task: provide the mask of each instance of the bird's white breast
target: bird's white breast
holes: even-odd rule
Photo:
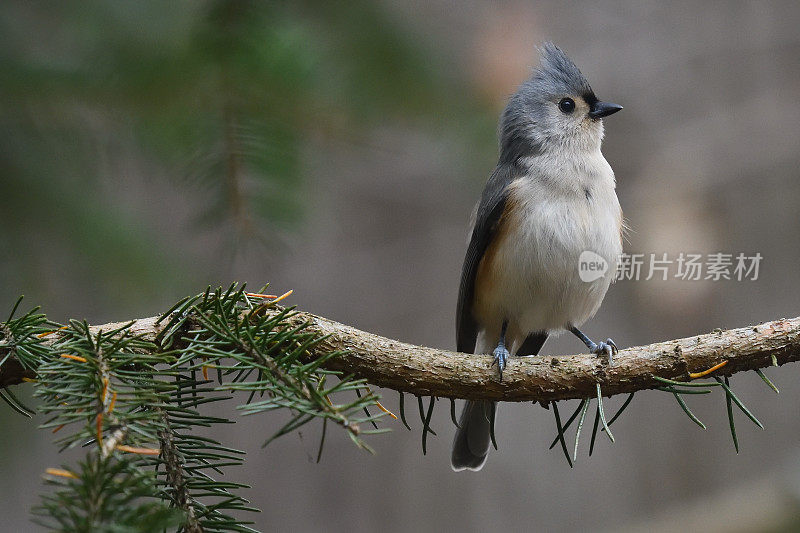
[[[570,325],[580,325],[597,311],[615,274],[617,259],[621,251],[621,211],[615,191],[614,173],[598,149],[589,156],[572,157],[568,154],[545,154],[526,161],[529,173],[511,183],[502,230],[483,268],[485,280],[476,290],[476,314],[488,334],[498,330],[503,319],[509,320],[509,335],[519,343],[530,333],[540,331],[558,331]],[[579,270],[579,259],[585,250],[603,257],[608,267],[601,277],[589,282],[582,281]]]

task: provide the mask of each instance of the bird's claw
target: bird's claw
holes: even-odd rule
[[[510,357],[510,353],[504,345],[500,344],[494,349],[493,354],[494,358],[491,366],[495,366],[495,363],[498,367],[499,371],[500,380],[502,380],[502,375],[506,365],[508,357]]]
[[[608,359],[609,365],[613,364],[613,356],[618,353],[618,349],[614,341],[610,337],[606,341],[598,343],[591,349],[591,353],[598,355],[605,355]]]

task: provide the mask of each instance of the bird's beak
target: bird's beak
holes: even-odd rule
[[[623,106],[613,103],[598,101],[592,105],[588,116],[594,119],[599,119],[610,115],[624,108]]]

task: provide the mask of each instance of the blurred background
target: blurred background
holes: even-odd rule
[[[237,280],[294,292],[289,304],[351,325],[407,342],[454,349],[454,310],[470,212],[497,158],[496,121],[506,99],[537,62],[535,44],[552,39],[574,59],[601,98],[624,104],[626,110],[606,120],[604,153],[617,174],[619,196],[631,231],[624,248],[629,253],[727,252],[763,255],[757,281],[621,281],[613,286],[598,316],[584,328],[588,335],[630,346],[800,314],[798,276],[800,221],[800,4],[796,2],[496,2],[421,0],[366,2],[120,1],[42,2],[4,0],[0,12],[0,304],[9,308],[20,293],[58,322],[76,318],[99,323],[157,314],[185,295]],[[413,433],[390,421],[393,433],[372,438],[375,457],[357,450],[342,433],[330,432],[321,464],[315,463],[319,425],[259,447],[284,421],[280,415],[249,419],[216,434],[226,443],[249,451],[248,467],[227,475],[254,486],[246,494],[263,512],[252,517],[262,530],[399,531],[598,531],[800,531],[800,366],[765,370],[782,391],[776,397],[754,373],[733,376],[737,392],[767,427],[762,432],[737,413],[740,454],[731,443],[723,397],[715,393],[688,403],[709,428],[704,432],[688,420],[669,394],[641,392],[614,427],[615,445],[600,438],[590,459],[587,434],[574,470],[548,445],[555,433],[551,414],[536,405],[504,405],[497,429],[499,447],[480,474],[450,472],[449,447],[453,432],[445,402],[435,411],[427,457],[421,454],[419,421],[411,417]],[[0,404],[0,511],[6,531],[34,530],[28,513],[39,497],[43,469],[68,460],[57,455],[48,435]],[[544,353],[575,353],[583,348],[574,338],[561,336],[546,343]],[[397,409],[397,393],[383,390],[386,406]],[[614,397],[606,405],[612,413],[623,400]]]

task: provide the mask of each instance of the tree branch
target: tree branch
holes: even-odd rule
[[[510,359],[500,382],[490,356],[466,354],[413,345],[386,338],[304,312],[297,312],[286,321],[289,328],[305,323],[308,332],[324,336],[324,340],[310,348],[309,359],[333,351],[345,351],[342,355],[329,359],[324,367],[362,378],[375,385],[413,394],[478,400],[523,401],[541,401],[587,398],[596,394],[596,384],[600,383],[605,397],[663,386],[654,376],[682,381],[690,380],[689,373],[700,372],[727,361],[714,375],[726,375],[749,370],[800,360],[800,318],[783,319],[752,326],[662,342],[620,350],[611,368],[604,360],[593,355],[540,356]],[[136,320],[131,329],[131,333],[144,335],[147,340],[155,340],[165,323],[157,324],[157,316]],[[7,385],[20,383],[24,375],[10,359],[0,369],[0,383]],[[91,327],[106,331],[120,327],[122,322]],[[266,312],[278,313],[278,306]]]
[[[477,400],[540,401],[587,398],[596,396],[596,384],[600,383],[604,397],[664,386],[652,376],[684,381],[689,380],[689,373],[703,371],[723,362],[728,363],[714,375],[730,375],[737,372],[771,366],[773,355],[779,364],[800,360],[800,318],[783,319],[754,326],[724,331],[619,350],[612,368],[595,355],[540,356],[509,359],[500,382],[491,356],[466,354],[416,346],[385,338],[306,313],[300,313],[292,320],[309,320],[311,329],[328,336],[315,350],[349,350],[346,354],[329,360],[328,368],[355,374],[378,386],[416,394]]]

